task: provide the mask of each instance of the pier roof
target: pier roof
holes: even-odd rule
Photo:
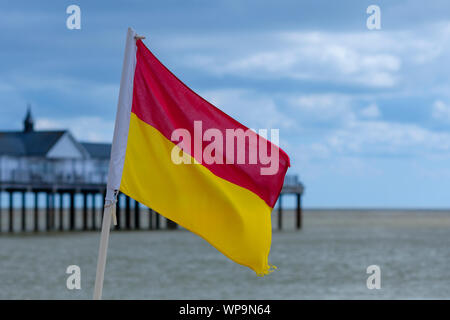
[[[61,131],[33,131],[29,132],[19,131],[6,131],[0,132],[0,154],[15,156],[45,156],[48,152],[63,135],[68,131],[63,130]]]
[[[101,159],[110,159],[111,144],[107,143],[97,143],[81,142],[82,146],[85,148],[92,158]]]

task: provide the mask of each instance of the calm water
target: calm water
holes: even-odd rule
[[[186,231],[168,231],[112,232],[110,242],[103,298],[116,299],[363,299],[450,299],[450,211],[404,211],[370,210],[358,211],[316,210],[304,212],[304,229],[300,232],[293,230],[293,214],[286,214],[284,219],[285,231],[274,231],[270,262],[278,266],[278,270],[261,279],[250,270],[230,261],[201,239]],[[98,232],[76,233],[61,233],[0,235],[0,299],[91,299],[93,290],[99,237]],[[73,264],[80,265],[82,275],[82,289],[70,291],[66,288],[66,267]],[[366,286],[366,267],[373,264],[380,265],[382,275],[381,290],[368,290]]]

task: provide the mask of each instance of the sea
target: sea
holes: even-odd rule
[[[295,215],[293,211],[286,211],[283,216],[283,230],[277,230],[276,212],[273,213],[273,236],[269,261],[278,268],[266,277],[259,277],[251,270],[228,259],[201,238],[183,229],[171,230],[111,231],[103,292],[103,299],[450,299],[450,211],[441,210],[311,209],[303,211],[303,226],[301,230],[295,230]],[[10,233],[4,232],[0,233],[0,299],[92,299],[100,235],[100,231],[80,232],[43,232]],[[66,272],[71,265],[79,266],[80,273],[80,290],[66,284],[72,275]],[[379,287],[373,288],[373,269],[376,265]]]

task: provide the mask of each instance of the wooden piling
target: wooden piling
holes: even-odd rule
[[[134,205],[134,228],[137,230],[141,229],[140,228],[140,206],[139,202],[135,200]]]
[[[88,230],[87,219],[88,221],[87,215],[88,211],[87,204],[87,192],[83,192],[82,194],[83,198],[83,217],[82,215],[83,223],[83,231],[84,231]]]
[[[297,229],[301,229],[302,227],[302,216],[301,199],[301,194],[299,193],[297,193],[297,204],[296,221],[296,225]]]
[[[21,228],[24,233],[26,230],[26,192],[24,191],[22,191],[22,203],[21,220]]]
[[[38,195],[39,195],[37,191],[35,191],[34,194],[34,231],[37,232],[39,231],[39,216],[38,199]]]
[[[155,227],[158,231],[160,228],[160,217],[159,212],[158,214],[155,210],[155,225],[156,225]]]
[[[74,191],[71,191],[70,194],[70,202],[69,221],[69,228],[71,231],[75,230],[75,195]]]
[[[106,189],[105,188],[102,192],[102,209],[100,215],[100,226],[102,226],[103,222],[103,216],[105,208]]]
[[[64,213],[64,207],[63,202],[64,198],[64,194],[65,193],[61,192],[59,194],[59,230],[62,231],[64,230],[64,217],[63,219]]]
[[[127,230],[131,230],[131,213],[130,211],[131,201],[129,196],[125,196],[125,222],[126,226],[125,226]]]
[[[121,196],[120,198],[121,193],[120,192],[117,196],[116,209],[116,213],[117,225],[115,226],[115,230],[120,230],[121,228],[121,209],[120,211],[121,203]]]
[[[92,193],[91,196],[91,211],[92,217],[91,215],[92,223],[91,228],[92,230],[96,230],[96,212],[97,214],[96,205],[96,193]]]
[[[14,230],[14,223],[13,206],[13,192],[11,189],[9,192],[9,232],[13,232]]]
[[[50,228],[51,230],[55,229],[55,193],[52,191],[50,194]]]
[[[46,231],[49,231],[50,229],[50,192],[46,192]]]
[[[282,230],[282,194],[279,195],[278,204],[278,229],[281,230]]]
[[[148,208],[149,226],[149,230],[153,230],[153,210],[150,208]]]
[[[173,221],[169,219],[166,219],[166,225],[167,229],[172,230],[178,229],[177,228],[177,223],[176,223]]]

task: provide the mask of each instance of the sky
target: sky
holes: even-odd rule
[[[241,1],[32,1],[15,0],[0,2],[0,130],[21,130],[27,103],[31,104],[38,129],[69,129],[78,140],[111,143],[127,27],[132,26],[138,33],[146,36],[145,43],[154,54],[187,85],[221,109],[252,129],[280,129],[280,144],[292,160],[288,174],[297,174],[306,187],[303,202],[305,207],[449,208],[450,201],[450,2],[441,0],[429,2],[364,0],[342,1]],[[81,8],[81,30],[68,30],[66,8],[74,3]],[[381,30],[369,30],[366,25],[368,5],[379,5],[381,12]]]

